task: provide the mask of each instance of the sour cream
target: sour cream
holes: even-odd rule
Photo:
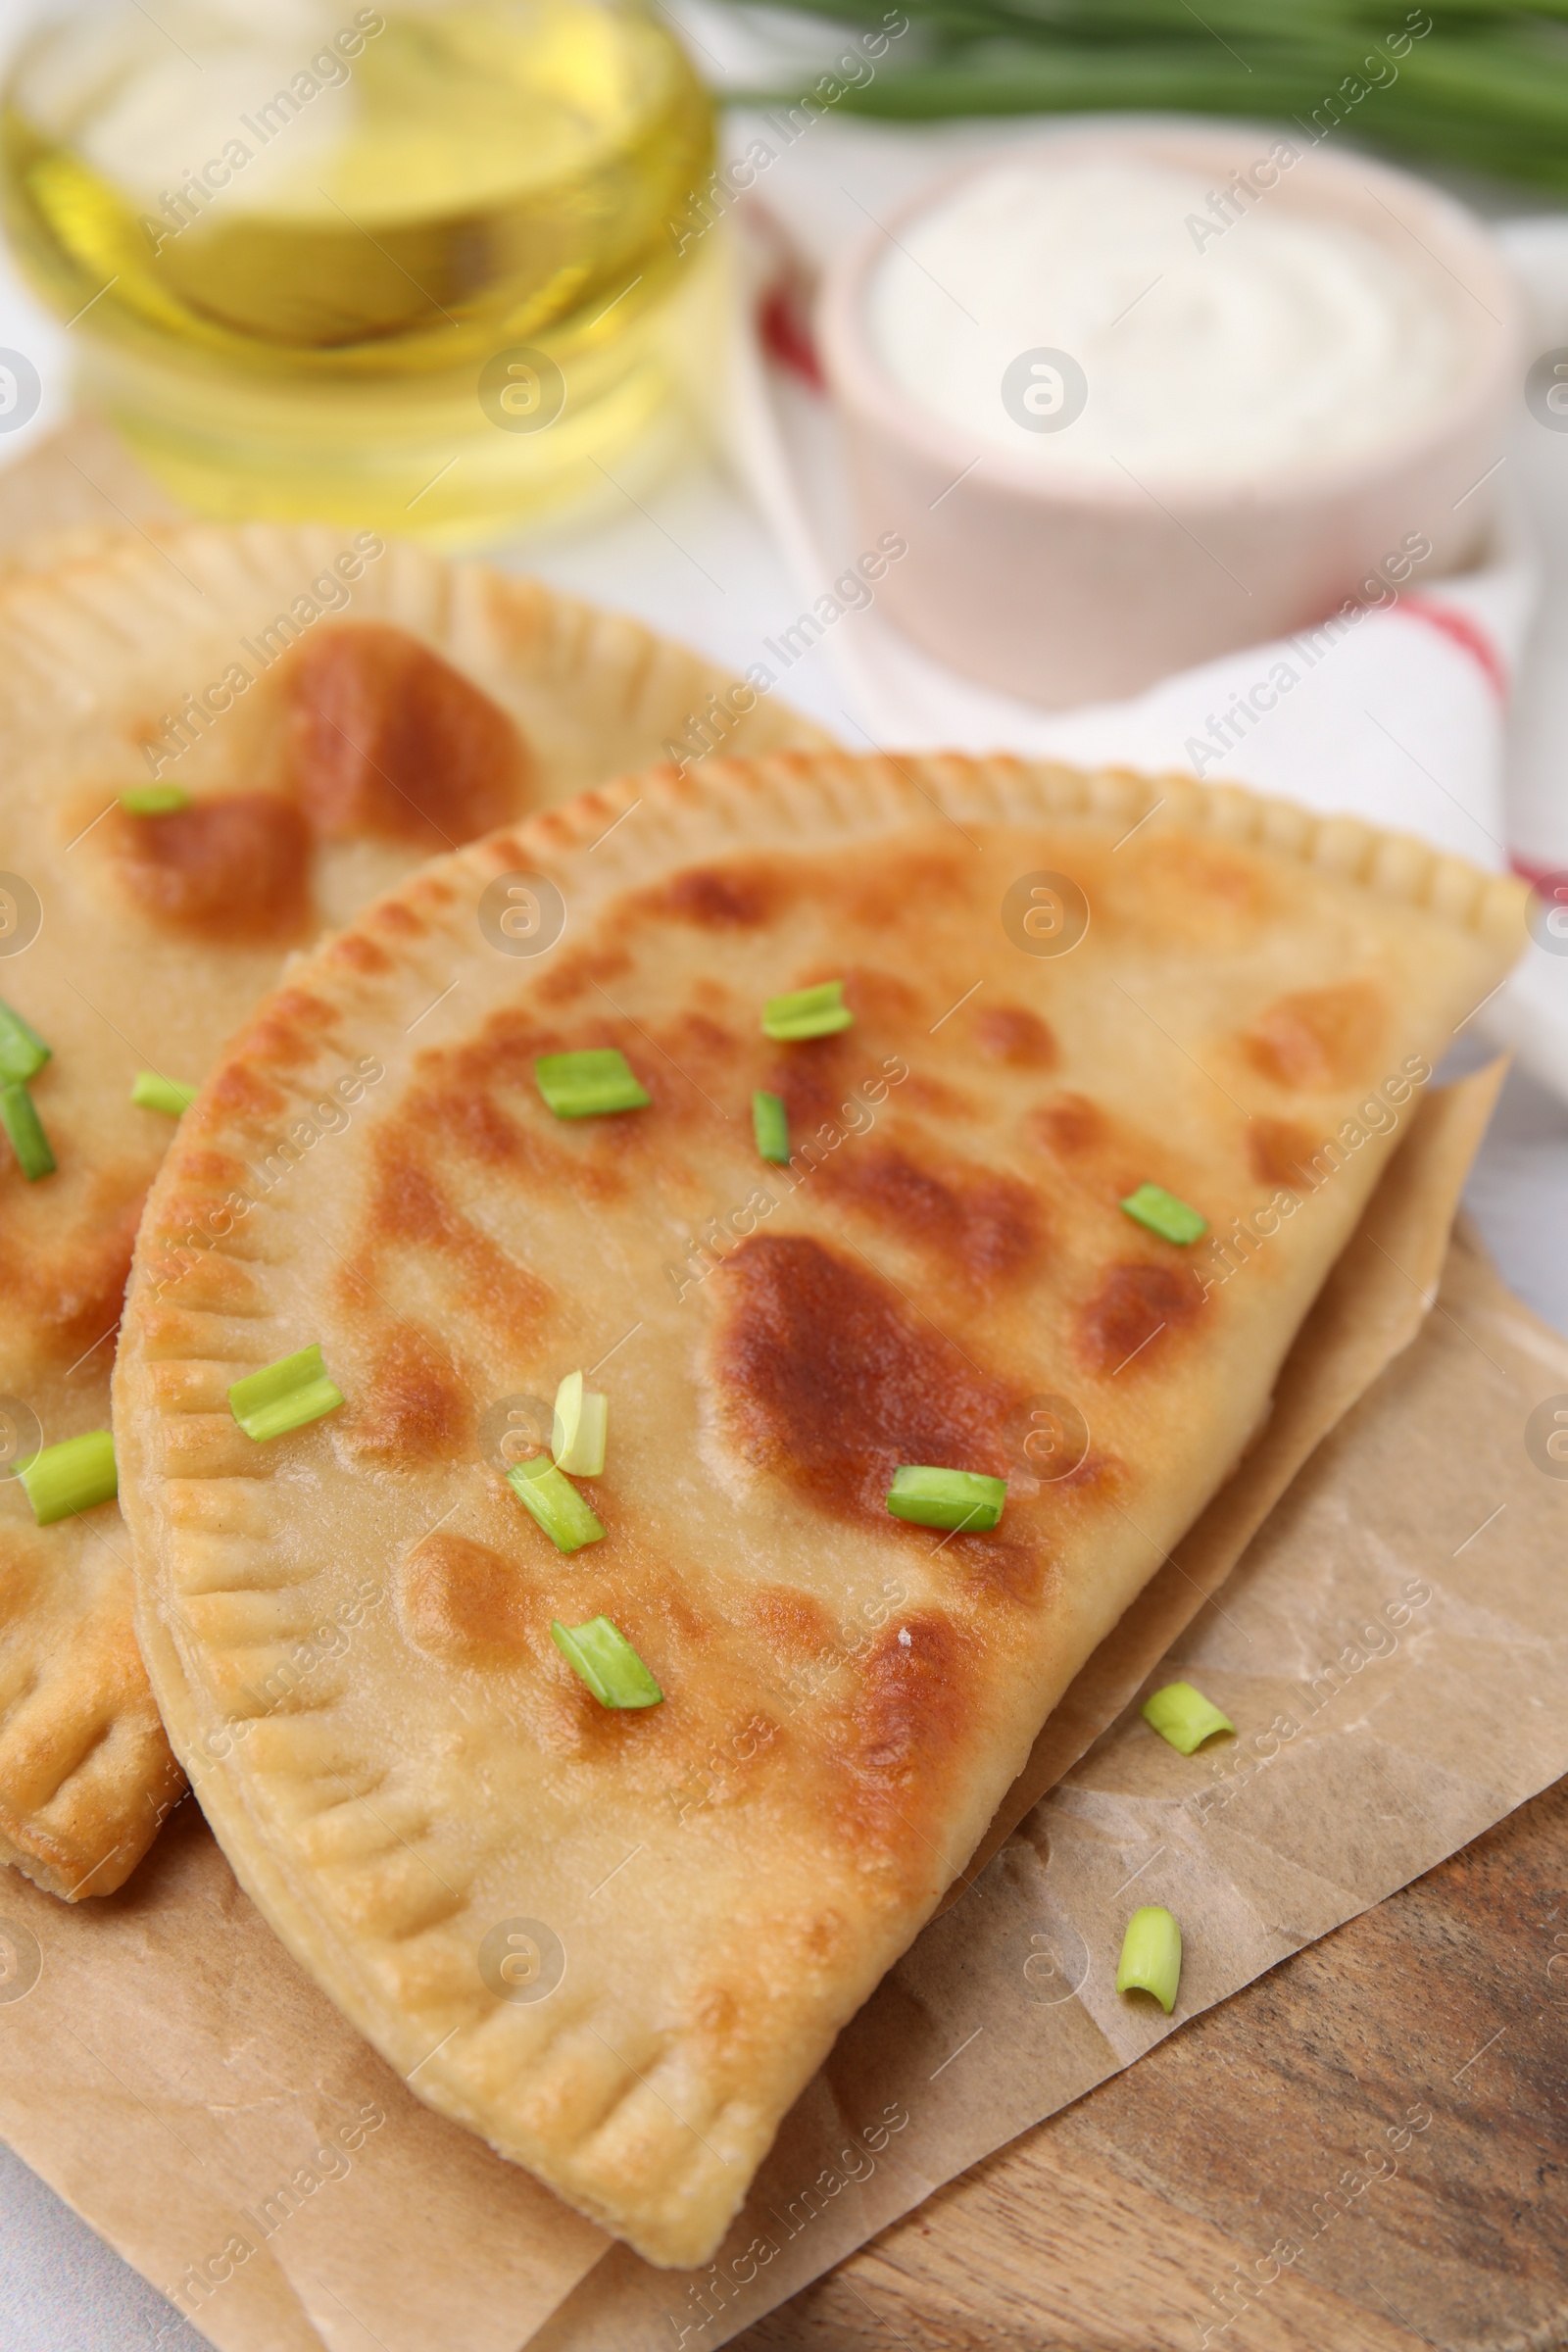
[[[902,226],[869,281],[867,327],[884,370],[905,393],[972,446],[1000,448],[1068,484],[1135,480],[1158,492],[1245,485],[1405,443],[1448,404],[1465,357],[1456,302],[1417,245],[1408,255],[1347,223],[1291,204],[1287,184],[1294,152],[1284,141],[1243,193],[1227,196],[1187,171],[1137,157],[1031,157],[997,163]]]

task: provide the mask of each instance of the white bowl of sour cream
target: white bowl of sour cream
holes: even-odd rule
[[[1399,575],[1427,578],[1464,563],[1485,539],[1519,347],[1518,302],[1504,268],[1478,222],[1433,188],[1355,154],[1326,153],[1297,131],[1156,124],[1064,131],[929,186],[846,254],[823,285],[821,355],[850,440],[850,471],[866,543],[897,530],[909,548],[883,590],[888,611],[915,640],[967,675],[1050,708],[1130,694],[1168,672],[1321,619],[1393,559]]]

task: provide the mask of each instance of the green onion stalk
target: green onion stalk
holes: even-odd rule
[[[898,0],[911,27],[888,47],[871,77],[832,98],[832,106],[891,120],[1123,110],[1236,116],[1298,126],[1307,142],[1341,134],[1409,161],[1460,168],[1552,191],[1568,192],[1568,0],[1436,0],[1403,11],[1362,0],[1207,0],[1198,13],[1179,0]],[[796,5],[857,28],[885,29],[886,0],[796,0]],[[802,98],[795,88],[747,94],[771,103]]]

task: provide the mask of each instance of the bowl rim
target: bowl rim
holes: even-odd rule
[[[1293,461],[1274,478],[1179,485],[1156,478],[1152,491],[1137,478],[1062,481],[1042,476],[1028,457],[975,434],[972,442],[911,397],[887,371],[868,331],[866,294],[870,276],[898,233],[956,190],[1008,163],[1059,158],[1075,150],[1205,163],[1224,157],[1228,172],[1268,157],[1270,145],[1295,134],[1283,124],[1186,115],[1118,116],[1053,126],[935,173],[843,249],[824,271],[815,306],[816,338],[829,392],[841,410],[903,441],[906,453],[934,467],[962,466],[951,489],[971,480],[1057,511],[1148,513],[1152,502],[1172,517],[1285,513],[1366,492],[1395,473],[1406,476],[1440,460],[1495,408],[1500,443],[1502,396],[1523,347],[1524,301],[1504,256],[1478,216],[1437,185],[1355,150],[1323,154],[1319,143],[1298,156],[1353,201],[1335,216],[1357,210],[1370,221],[1376,206],[1409,228],[1390,197],[1417,213],[1429,254],[1483,314],[1479,332],[1465,338],[1473,363],[1416,434],[1392,435],[1348,459]],[[980,453],[963,468],[975,441]]]

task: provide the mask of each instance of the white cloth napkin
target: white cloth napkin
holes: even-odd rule
[[[1540,871],[1568,863],[1568,441],[1536,422],[1521,398],[1506,460],[1469,495],[1497,514],[1483,562],[1465,574],[1428,580],[1417,572],[1352,620],[1251,648],[1169,677],[1132,700],[1050,713],[973,684],[914,646],[878,611],[832,594],[860,552],[833,406],[803,367],[779,356],[792,338],[758,332],[759,306],[744,311],[727,429],[729,453],[786,555],[806,612],[824,596],[849,607],[827,626],[820,653],[836,674],[846,739],[912,749],[1001,750],[1194,772],[1211,782],[1235,781],[1422,837],[1486,868]],[[921,181],[968,155],[1055,127],[1039,122],[905,129],[831,118],[817,122],[760,173],[750,206],[768,217],[751,242],[760,282],[777,267],[776,226],[808,266],[817,268]],[[1568,1096],[1568,956],[1532,944],[1521,970],[1477,1024],[1513,1047],[1546,1083]],[[1536,350],[1568,341],[1568,218],[1501,224],[1499,233],[1535,306]],[[735,152],[769,125],[743,113],[732,123]],[[1529,760],[1510,758],[1509,707],[1519,708]]]

